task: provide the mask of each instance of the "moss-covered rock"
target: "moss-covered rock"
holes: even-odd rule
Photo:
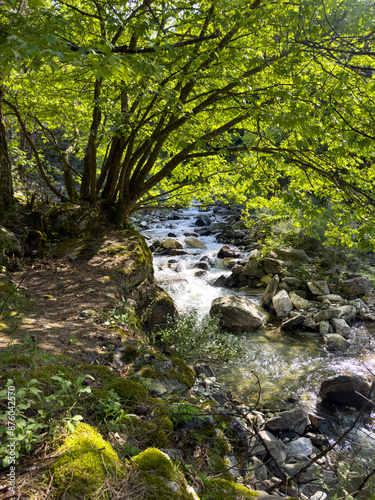
[[[180,358],[173,358],[171,359],[157,359],[149,365],[142,367],[136,374],[136,376],[141,378],[148,383],[151,392],[159,396],[162,395],[189,390],[194,384],[196,375],[194,371],[186,365],[186,363]]]
[[[78,425],[73,433],[65,439],[64,443],[57,453],[63,453],[56,461],[51,468],[55,489],[55,498],[60,498],[64,492],[67,499],[80,500],[84,498],[89,499],[94,491],[98,489],[103,481],[109,473],[114,472],[117,464],[119,464],[119,458],[109,443],[105,441],[99,433],[92,427],[86,424],[82,423]]]
[[[141,385],[131,380],[122,378],[119,378],[108,384],[107,388],[108,390],[113,389],[117,393],[120,398],[120,401],[129,408],[135,408],[139,404],[145,404],[149,399],[148,391]]]
[[[251,499],[259,497],[259,495],[257,492],[250,490],[244,486],[236,483],[230,480],[220,478],[216,478],[208,481],[209,489],[211,494],[209,498],[217,500],[226,500],[230,499],[235,500],[242,500],[250,498]]]
[[[141,471],[141,480],[145,483],[153,487],[154,491],[147,494],[148,500],[199,500],[196,494],[189,488],[183,475],[176,467],[166,454],[155,448],[149,448],[132,459]]]
[[[128,435],[139,443],[144,447],[149,447],[151,446],[159,448],[164,448],[168,446],[168,438],[166,432],[160,424],[153,421],[144,420],[138,419],[134,417],[130,417],[129,426],[128,424],[126,430]]]

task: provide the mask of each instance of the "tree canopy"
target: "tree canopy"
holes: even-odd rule
[[[373,221],[375,61],[375,14],[370,2],[354,0],[299,0],[292,2],[225,0],[214,2],[203,0],[107,0],[3,0],[0,16],[0,67],[2,78],[3,105],[7,120],[20,128],[32,151],[38,168],[45,182],[59,198],[98,205],[113,221],[122,222],[135,210],[163,203],[187,203],[193,199],[207,200],[226,196],[253,206],[269,206],[285,212],[301,210],[306,218],[322,215],[328,199],[332,210],[344,225],[353,217],[357,222],[357,239],[372,243],[374,236]],[[34,138],[41,134],[58,152],[66,189],[62,193],[49,177],[40,146]],[[69,160],[72,153],[82,159],[81,168],[73,168]]]

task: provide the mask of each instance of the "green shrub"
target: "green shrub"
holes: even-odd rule
[[[233,335],[221,332],[218,317],[211,318],[207,316],[200,320],[197,311],[194,310],[186,314],[180,315],[178,318],[169,320],[166,327],[162,330],[158,330],[151,333],[151,341],[161,340],[167,344],[171,353],[185,359],[208,359],[211,361],[226,361],[233,358],[237,358],[241,356],[243,352],[241,341]]]

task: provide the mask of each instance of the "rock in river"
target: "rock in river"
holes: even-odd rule
[[[269,314],[259,306],[248,299],[247,298],[235,295],[226,296],[217,298],[211,303],[210,315],[219,314],[221,325],[229,330],[236,331],[248,331],[255,330],[269,321]]]

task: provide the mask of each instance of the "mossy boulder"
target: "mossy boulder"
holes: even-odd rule
[[[236,483],[230,480],[219,478],[208,480],[208,488],[212,494],[212,498],[215,498],[215,500],[229,500],[227,499],[237,500],[252,499],[260,497],[257,492],[250,490],[244,486]]]
[[[52,232],[57,233],[65,237],[72,237],[70,238],[81,237],[97,233],[103,226],[103,221],[100,219],[97,211],[86,206],[70,204],[70,203],[56,205],[44,216],[44,226]]]
[[[128,409],[134,408],[138,405],[147,403],[150,399],[147,390],[140,384],[128,379],[123,378],[119,378],[108,384],[107,390],[113,389],[117,393],[120,398],[121,403],[125,405]]]
[[[194,384],[196,375],[194,371],[186,365],[186,363],[180,358],[173,358],[171,359],[160,359],[155,361],[149,365],[142,367],[136,374],[136,376],[143,379],[153,394],[158,396],[189,390]]]
[[[141,472],[141,481],[152,487],[146,496],[148,500],[195,500],[199,499],[192,489],[188,485],[183,475],[177,468],[165,453],[155,448],[149,448],[132,459]]]
[[[115,472],[116,467],[119,463],[119,459],[116,453],[110,444],[104,440],[97,430],[87,424],[81,423],[76,428],[74,432],[66,438],[62,446],[58,451],[61,455],[56,461],[51,468],[55,489],[55,498],[61,498],[63,494],[68,498],[74,500],[89,499],[92,495],[100,486],[109,473]]]
[[[138,418],[134,417],[129,417],[129,426],[126,421],[125,424],[127,427],[127,434],[138,443],[140,443],[144,447],[149,447],[151,446],[159,448],[165,448],[169,445],[167,434],[163,428],[161,424],[154,421],[144,420]]]
[[[13,254],[20,255],[22,250],[20,242],[16,236],[10,231],[4,227],[0,225],[0,251],[7,255],[11,255]]]

